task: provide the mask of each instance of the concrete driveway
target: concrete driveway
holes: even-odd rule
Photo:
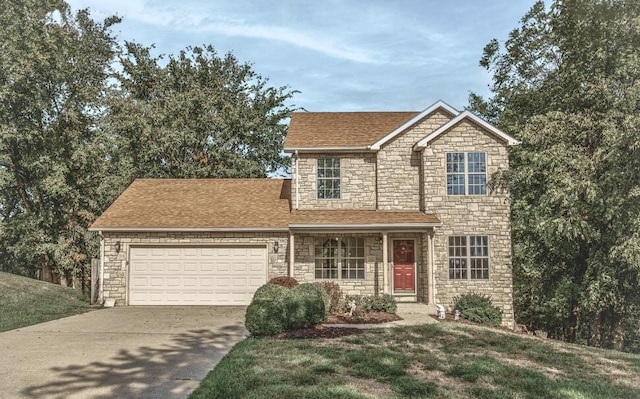
[[[0,333],[0,398],[184,398],[197,387],[203,378],[232,346],[248,336],[243,324],[245,307],[117,307],[104,309],[7,332]]]

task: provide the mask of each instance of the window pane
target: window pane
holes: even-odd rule
[[[317,161],[317,198],[322,199],[340,199],[340,158],[319,158]]]
[[[447,174],[447,195],[465,195],[465,179],[464,174]]]

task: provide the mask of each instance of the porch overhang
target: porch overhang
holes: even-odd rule
[[[382,231],[391,232],[406,232],[421,231],[441,226],[442,222],[434,215],[416,211],[410,212],[366,210],[304,210],[292,212],[289,225],[290,231],[307,232],[363,232],[378,233]]]

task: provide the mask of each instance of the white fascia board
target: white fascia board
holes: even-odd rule
[[[309,153],[328,152],[352,152],[350,153],[359,152],[367,152],[371,151],[371,148],[367,146],[361,146],[359,147],[290,147],[282,149],[286,153],[305,152]]]
[[[376,151],[380,150],[381,146],[385,144],[402,132],[417,123],[425,117],[439,109],[443,109],[455,116],[459,114],[459,112],[444,102],[440,100],[435,103],[421,112],[410,120],[371,145],[371,149]]]
[[[457,116],[428,135],[417,143],[413,148],[417,150],[421,150],[427,147],[430,142],[463,120],[468,119],[479,125],[491,133],[507,142],[508,145],[517,145],[521,142],[469,111],[464,111]]]
[[[282,228],[260,227],[226,228],[204,227],[206,228],[190,228],[186,227],[182,228],[162,228],[126,227],[111,227],[109,228],[101,227],[99,228],[89,228],[88,231],[117,232],[288,232],[289,228],[286,227]]]
[[[375,224],[290,224],[289,226],[291,230],[327,231],[362,230],[380,231],[385,230],[414,230],[418,229],[438,227],[442,226],[442,223],[405,223],[385,224],[377,223]]]

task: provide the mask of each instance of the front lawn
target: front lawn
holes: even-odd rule
[[[332,339],[282,340],[267,339],[247,339],[236,346],[205,379],[189,399],[219,398],[230,399],[343,398],[348,399],[375,398],[565,398],[569,399],[640,398],[640,356],[567,344],[480,327],[446,323],[436,325],[371,330],[355,335]]]
[[[79,291],[71,288],[67,288],[54,284],[7,273],[0,272],[0,331],[5,331],[77,314],[87,311],[92,307],[83,299]]]

